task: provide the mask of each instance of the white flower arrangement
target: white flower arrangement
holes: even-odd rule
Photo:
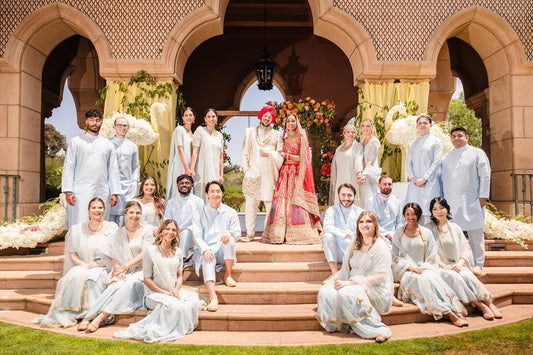
[[[527,244],[523,241],[533,241],[533,224],[523,222],[519,220],[500,217],[495,216],[490,210],[486,210],[485,219],[485,236],[490,239],[499,239],[510,240],[518,244],[527,249]]]
[[[387,114],[385,120],[385,137],[390,143],[401,146],[406,152],[410,143],[418,137],[418,133],[416,129],[416,121],[418,116],[407,115],[405,104],[401,103],[391,108]],[[433,124],[429,133],[442,140],[444,153],[450,152],[453,148],[449,137],[443,130],[439,124]],[[393,120],[396,113],[399,114],[397,119]]]
[[[112,116],[104,120],[99,135],[105,138],[109,138],[113,136],[115,132],[113,126],[116,119],[123,118],[128,121],[129,127],[126,137],[134,143],[138,145],[150,145],[159,139],[159,134],[155,132],[154,128],[151,123],[143,119],[138,119],[131,115],[121,112],[114,112]]]
[[[29,223],[19,220],[13,223],[2,225],[0,227],[0,249],[13,248],[33,248],[39,243],[47,242],[60,235],[66,231],[66,209],[64,205],[58,202],[43,215],[36,217],[35,223]]]

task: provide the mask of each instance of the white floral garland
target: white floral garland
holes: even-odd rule
[[[13,248],[33,248],[39,243],[45,243],[62,234],[66,231],[66,207],[60,201],[43,215],[38,217],[36,222],[29,224],[18,220],[13,223],[0,226],[0,249]]]
[[[533,224],[520,221],[515,219],[499,218],[488,210],[487,209],[485,216],[485,237],[488,239],[499,239],[510,240],[519,244],[523,247],[527,249],[527,245],[524,241],[533,241]]]

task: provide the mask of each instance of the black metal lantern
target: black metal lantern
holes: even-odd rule
[[[267,48],[266,41],[267,22],[266,7],[266,0],[264,0],[263,3],[264,27],[263,25],[264,48],[259,58],[256,62],[255,67],[259,90],[267,91],[273,89],[273,82],[274,72],[277,66],[277,65],[274,61],[270,59]]]
[[[265,47],[260,57],[256,62],[255,67],[258,83],[259,90],[271,90],[273,87],[273,82],[274,72],[277,66],[275,62],[271,60]]]

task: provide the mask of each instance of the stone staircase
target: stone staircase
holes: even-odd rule
[[[217,312],[200,312],[199,330],[212,331],[296,331],[321,329],[314,317],[318,290],[329,273],[329,269],[320,246],[265,245],[256,241],[249,243],[238,243],[237,260],[233,277],[240,283],[234,288],[229,288],[220,283],[216,287],[220,305]],[[0,257],[0,310],[21,310],[37,314],[46,313],[53,299],[54,290],[62,272],[64,242],[57,242],[49,245],[46,255],[12,256]],[[505,307],[514,304],[533,304],[533,253],[525,250],[516,251],[487,251],[487,259],[482,280],[495,297],[495,303],[505,311]],[[387,325],[405,324],[429,321],[431,317],[421,314],[414,305],[404,305],[404,307],[394,307],[391,313],[382,318]],[[205,287],[192,268],[187,268],[184,273],[185,286],[197,288],[201,295],[208,295]],[[131,315],[118,317],[118,324],[125,325],[144,317],[147,311],[137,311]],[[487,240],[487,248],[491,245]]]

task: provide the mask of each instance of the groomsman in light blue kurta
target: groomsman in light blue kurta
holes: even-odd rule
[[[404,223],[403,213],[402,215],[403,203],[399,198],[392,194],[393,180],[388,176],[381,176],[379,180],[378,187],[380,192],[374,195],[372,199],[368,200],[366,207],[366,209],[375,213],[378,221],[380,234],[388,240],[392,242],[392,237],[397,228]]]
[[[356,191],[354,186],[348,183],[344,183],[338,186],[337,192],[340,202],[332,206],[327,209],[324,218],[322,244],[325,256],[333,276],[337,273],[337,264],[342,263],[346,250],[355,238],[357,226],[357,220],[363,209],[355,205],[354,202]]]
[[[175,197],[167,201],[165,210],[164,219],[172,219],[177,222],[179,229],[179,248],[181,249],[184,261],[184,267],[192,265],[193,246],[194,242],[192,228],[193,220],[193,216],[199,213],[204,205],[203,199],[191,193],[194,182],[192,177],[186,174],[182,174],[176,178],[177,193]]]
[[[203,273],[203,279],[209,294],[210,301],[207,307],[207,311],[216,311],[218,306],[218,300],[215,291],[215,270],[219,271],[225,266],[225,272],[224,283],[229,287],[235,287],[237,284],[231,275],[233,266],[236,259],[236,241],[240,238],[241,234],[240,224],[237,213],[234,209],[222,203],[222,199],[224,194],[224,186],[218,181],[211,181],[206,184],[205,191],[207,198],[209,202],[196,213],[193,215],[193,234],[195,242],[194,260],[197,275],[201,266]]]
[[[450,152],[442,159],[442,175],[443,193],[451,208],[451,214],[454,222],[467,232],[474,258],[473,274],[480,275],[485,260],[484,243],[485,208],[490,191],[491,168],[487,157],[484,151],[468,144],[468,135],[464,127],[456,127],[451,130],[451,141],[455,149]]]
[[[140,168],[137,145],[125,137],[129,128],[128,120],[124,117],[119,117],[115,119],[114,125],[115,135],[109,140],[114,144],[120,177],[120,192],[117,197],[117,204],[111,208],[111,220],[120,226],[124,226],[124,208],[127,202],[133,199],[137,193],[138,183],[140,180]]]
[[[71,139],[66,152],[62,176],[62,191],[66,196],[67,204],[67,227],[88,221],[88,204],[92,198],[99,197],[106,202],[105,219],[110,220],[110,207],[117,204],[117,196],[120,192],[119,174],[115,150],[113,145],[108,139],[98,136],[102,123],[102,114],[97,110],[90,110],[85,115],[86,133]]]

